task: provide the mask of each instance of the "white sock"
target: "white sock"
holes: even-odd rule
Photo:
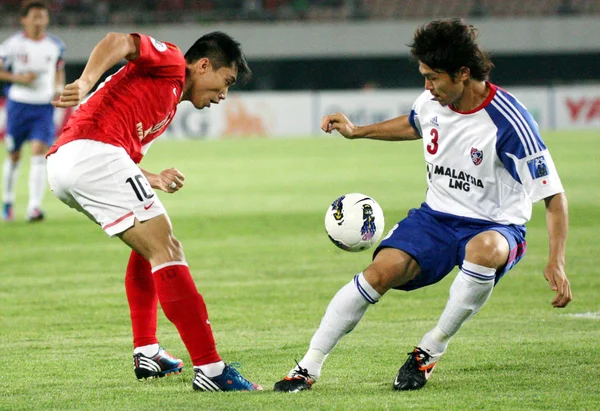
[[[223,361],[212,363],[199,366],[194,366],[194,370],[199,368],[202,372],[203,374],[210,378],[212,378],[222,374],[225,367],[225,365]]]
[[[362,273],[358,273],[353,280],[340,289],[330,302],[320,324],[311,341],[309,350],[299,364],[302,368],[306,368],[315,379],[319,377],[323,363],[331,351],[343,336],[351,332],[362,318],[369,306],[376,303],[381,296],[365,279]]]
[[[494,269],[463,261],[462,268],[455,279],[450,289],[450,296],[445,308],[436,326],[425,335],[418,346],[425,350],[435,357],[439,357],[444,353],[450,340],[466,320],[478,312],[490,296],[493,290],[496,270]]]
[[[31,156],[31,165],[29,173],[29,196],[28,213],[31,213],[35,209],[41,208],[42,201],[46,190],[46,159],[44,155]]]
[[[3,164],[3,187],[2,194],[4,203],[11,203],[11,204],[15,202],[15,189],[16,183],[18,176],[20,161],[13,163],[10,158],[11,157],[6,157]]]
[[[134,355],[140,353],[147,357],[152,357],[158,353],[159,347],[159,343],[154,343],[156,344],[145,345],[147,346],[135,347],[134,350]]]

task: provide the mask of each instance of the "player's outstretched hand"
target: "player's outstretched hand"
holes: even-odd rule
[[[322,118],[321,127],[322,130],[327,133],[331,133],[333,130],[337,130],[340,134],[346,138],[351,139],[355,138],[356,126],[342,113],[336,113],[334,114],[327,115]]]
[[[556,308],[565,308],[572,299],[570,284],[564,272],[564,268],[548,264],[544,271],[544,276],[549,283],[552,290],[556,292],[556,296],[552,301],[552,306]]]
[[[184,184],[185,176],[175,168],[170,168],[162,171],[159,175],[159,179],[157,188],[165,192],[169,193],[173,193],[177,191],[182,188]]]
[[[63,91],[56,99],[51,102],[53,106],[62,108],[73,107],[79,104],[85,97],[90,90],[93,85],[88,84],[86,81],[79,79],[71,83],[66,85]]]

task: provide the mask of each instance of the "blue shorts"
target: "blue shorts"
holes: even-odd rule
[[[27,141],[37,140],[43,142],[50,147],[53,143],[55,138],[55,127],[53,119],[54,107],[50,104],[29,104],[16,102],[8,99],[6,104],[7,118],[7,126],[5,139],[8,152],[20,151],[23,144]]]
[[[433,284],[440,281],[458,265],[460,268],[465,257],[465,249],[469,240],[481,232],[492,230],[499,232],[507,239],[510,247],[510,252],[506,266],[496,272],[495,283],[520,260],[526,252],[525,227],[521,225],[504,225],[477,219],[461,217],[432,210],[427,204],[423,203],[420,209],[411,209],[406,218],[399,222],[393,230],[380,244],[374,253],[373,259],[382,248],[393,248],[401,250],[409,254],[419,263],[421,270],[420,274],[415,278],[397,289],[409,291]]]

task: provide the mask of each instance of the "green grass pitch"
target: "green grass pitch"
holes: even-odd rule
[[[314,390],[293,395],[272,392],[272,386],[302,357],[332,295],[370,262],[370,251],[354,254],[339,250],[330,243],[323,228],[324,212],[335,197],[348,192],[361,192],[375,197],[385,211],[386,231],[423,200],[426,184],[421,142],[388,143],[337,138],[259,139],[216,141],[158,141],[142,165],[155,172],[175,165],[186,175],[186,188],[174,195],[160,194],[173,222],[176,235],[182,242],[197,285],[207,303],[219,350],[225,361],[242,363],[242,374],[265,387],[263,393],[197,393],[190,388],[193,374],[189,358],[174,327],[159,314],[159,337],[163,346],[186,362],[182,375],[139,383],[133,375],[131,334],[123,278],[129,251],[118,239],[108,239],[101,229],[48,194],[44,203],[48,221],[38,224],[24,223],[27,183],[27,160],[22,169],[18,187],[17,220],[11,224],[0,222],[0,410],[33,409],[206,409],[213,410],[362,409],[521,410],[525,409],[600,410],[600,189],[600,139],[597,131],[548,133],[544,135],[566,188],[570,207],[570,228],[567,267],[575,298],[566,310],[551,308],[552,293],[542,275],[548,252],[543,204],[537,203],[528,230],[528,254],[497,286],[489,302],[454,338],[427,386],[419,392],[393,392],[392,381],[406,354],[435,323],[445,304],[454,272],[439,284],[410,293],[390,292],[333,351]]]

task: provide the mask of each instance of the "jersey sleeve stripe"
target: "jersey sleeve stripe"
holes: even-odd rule
[[[500,100],[505,103],[508,110],[512,111],[515,115],[517,119],[524,127],[527,133],[526,138],[527,136],[532,140],[530,140],[533,145],[534,149],[534,153],[543,150],[538,143],[538,140],[529,122],[522,114],[514,104],[504,95],[501,92],[499,95]]]
[[[417,124],[415,120],[416,116],[417,118],[418,116],[415,110],[413,108],[410,113],[408,118],[409,122],[411,125],[420,136],[422,134],[420,128]]]
[[[528,145],[524,137],[520,128],[514,121],[512,117],[507,113],[504,110],[497,102],[495,98],[491,104],[498,112],[502,114],[505,119],[511,124],[519,139],[525,151],[526,156],[531,156],[531,150]]]
[[[59,51],[59,58],[63,58],[64,54],[65,54],[66,48],[65,43],[59,38],[58,37],[51,34],[47,34],[48,38],[53,42],[54,42],[57,47]]]
[[[510,107],[508,106],[499,99],[496,102],[500,108],[501,106],[503,111],[502,111],[505,116],[509,116],[515,123],[521,138],[526,142],[528,154],[532,154],[536,151],[534,145],[531,140],[530,136],[528,134],[524,124],[520,120],[514,111],[510,110]]]

